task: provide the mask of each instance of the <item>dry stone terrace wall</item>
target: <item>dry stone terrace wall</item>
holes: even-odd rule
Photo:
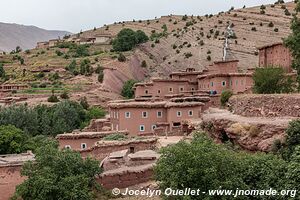
[[[121,169],[113,170],[106,173],[105,172],[98,177],[96,178],[97,182],[107,189],[118,188],[123,188],[152,180],[154,175],[153,169],[153,165],[151,164],[149,165],[145,165],[141,166],[133,167],[126,169],[127,168]]]
[[[110,153],[127,149],[134,149],[135,153],[137,151],[156,149],[157,138],[149,138],[147,139],[136,140],[122,141],[115,141],[105,142],[101,141],[97,143],[94,147],[84,150],[80,151],[81,156],[85,158],[89,156],[99,160],[102,160],[110,154]]]
[[[300,94],[279,94],[277,95],[237,95],[230,98],[229,103],[234,114],[250,117],[287,117],[285,116],[294,117],[300,117]]]

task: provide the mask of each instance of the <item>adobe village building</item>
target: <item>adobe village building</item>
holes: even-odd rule
[[[263,46],[258,48],[259,50],[259,65],[260,67],[273,66],[277,66],[281,67],[286,71],[284,72],[289,73],[293,72],[292,65],[292,56],[290,50],[286,47],[284,46],[282,42],[278,42],[280,43],[271,44]]]

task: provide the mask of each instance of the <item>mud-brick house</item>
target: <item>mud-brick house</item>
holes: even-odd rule
[[[175,134],[182,133],[188,131],[186,126],[183,122],[188,119],[199,118],[203,108],[205,106],[205,102],[209,101],[209,98],[200,98],[188,99],[190,98],[174,98],[166,101],[165,100],[140,101],[136,100],[114,101],[109,103],[110,112],[111,130],[126,130],[132,135],[151,135],[159,133],[164,133]]]
[[[291,65],[292,67],[292,55],[289,49],[288,48],[284,46],[282,42],[278,42],[278,43],[266,45],[258,48],[259,50],[259,66],[261,67],[274,66],[282,67],[284,69],[286,73],[290,73],[293,71]]]
[[[112,39],[112,35],[109,33],[99,33],[94,36],[95,38],[95,43],[98,44],[108,44],[110,43]]]
[[[37,42],[37,44],[36,48],[39,49],[47,49],[49,46],[49,42],[45,42],[47,41],[43,42]]]
[[[49,40],[49,47],[53,47],[57,46],[60,41],[59,39],[51,39],[53,40]]]
[[[76,132],[60,134],[56,136],[56,140],[57,139],[59,143],[59,147],[62,149],[64,148],[76,150],[82,150],[87,149],[92,147],[100,140],[109,135],[117,133],[120,134],[126,135],[130,134],[126,131],[111,131],[91,132],[78,132],[74,131]]]
[[[34,159],[34,155],[29,151],[26,153],[18,154],[0,155],[0,199],[3,200],[10,199],[13,195],[15,192],[16,186],[22,183],[25,179],[25,177],[21,176],[21,169],[23,165],[26,161],[33,161]]]
[[[195,91],[197,90],[197,82],[193,82],[187,79],[159,79],[155,78],[157,79],[152,79],[151,81],[143,83],[139,83],[135,84],[134,88],[135,92],[135,97],[138,98],[157,98],[166,99],[174,97],[183,96],[184,96],[185,93]]]
[[[198,78],[198,90],[207,91],[212,94],[216,94],[216,95],[220,94],[225,90],[231,90],[234,94],[243,93],[250,93],[252,89],[253,85],[253,78],[252,80],[253,72],[241,72],[238,68],[238,60],[230,60],[228,61],[224,61],[214,62],[213,65],[208,66],[207,72],[202,75],[198,75],[197,80]]]

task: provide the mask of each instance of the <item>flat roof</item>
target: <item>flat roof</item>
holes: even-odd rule
[[[216,73],[218,74],[213,74],[203,75],[196,77],[199,79],[209,78],[218,77],[228,77],[241,76],[245,76],[252,77],[253,75],[253,73]]]
[[[127,131],[103,131],[101,132],[76,132],[70,133],[60,134],[56,136],[56,139],[82,139],[84,138],[89,139],[98,138],[102,138],[109,135],[117,133],[127,135],[130,133]]]
[[[3,166],[15,166],[22,165],[27,161],[34,161],[34,155],[31,151],[27,151],[29,152],[18,154],[12,154],[0,155],[0,167]]]
[[[263,49],[268,48],[279,45],[283,45],[283,42],[278,42],[269,44],[267,44],[256,48],[259,50]]]

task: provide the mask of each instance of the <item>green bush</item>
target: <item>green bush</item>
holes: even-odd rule
[[[67,91],[65,91],[59,96],[63,99],[69,99],[69,96]]]
[[[226,90],[222,92],[221,95],[221,99],[220,99],[222,107],[223,106],[225,106],[227,102],[228,102],[230,98],[233,94],[233,92],[229,90]]]
[[[124,54],[120,53],[118,57],[118,61],[121,62],[125,62],[126,60],[126,58]]]
[[[121,95],[126,98],[130,99],[134,97],[134,92],[133,87],[136,82],[137,84],[137,81],[133,80],[129,80],[125,82],[122,89]]]
[[[50,102],[54,103],[59,102],[59,100],[57,96],[55,95],[51,95],[48,99],[47,101]]]
[[[254,87],[253,88],[256,93],[262,94],[283,93],[289,93],[294,91],[295,89],[295,81],[289,77],[285,75],[285,73],[283,69],[279,67],[275,67],[271,66],[270,67],[262,68],[257,68],[253,76],[254,83]]]

